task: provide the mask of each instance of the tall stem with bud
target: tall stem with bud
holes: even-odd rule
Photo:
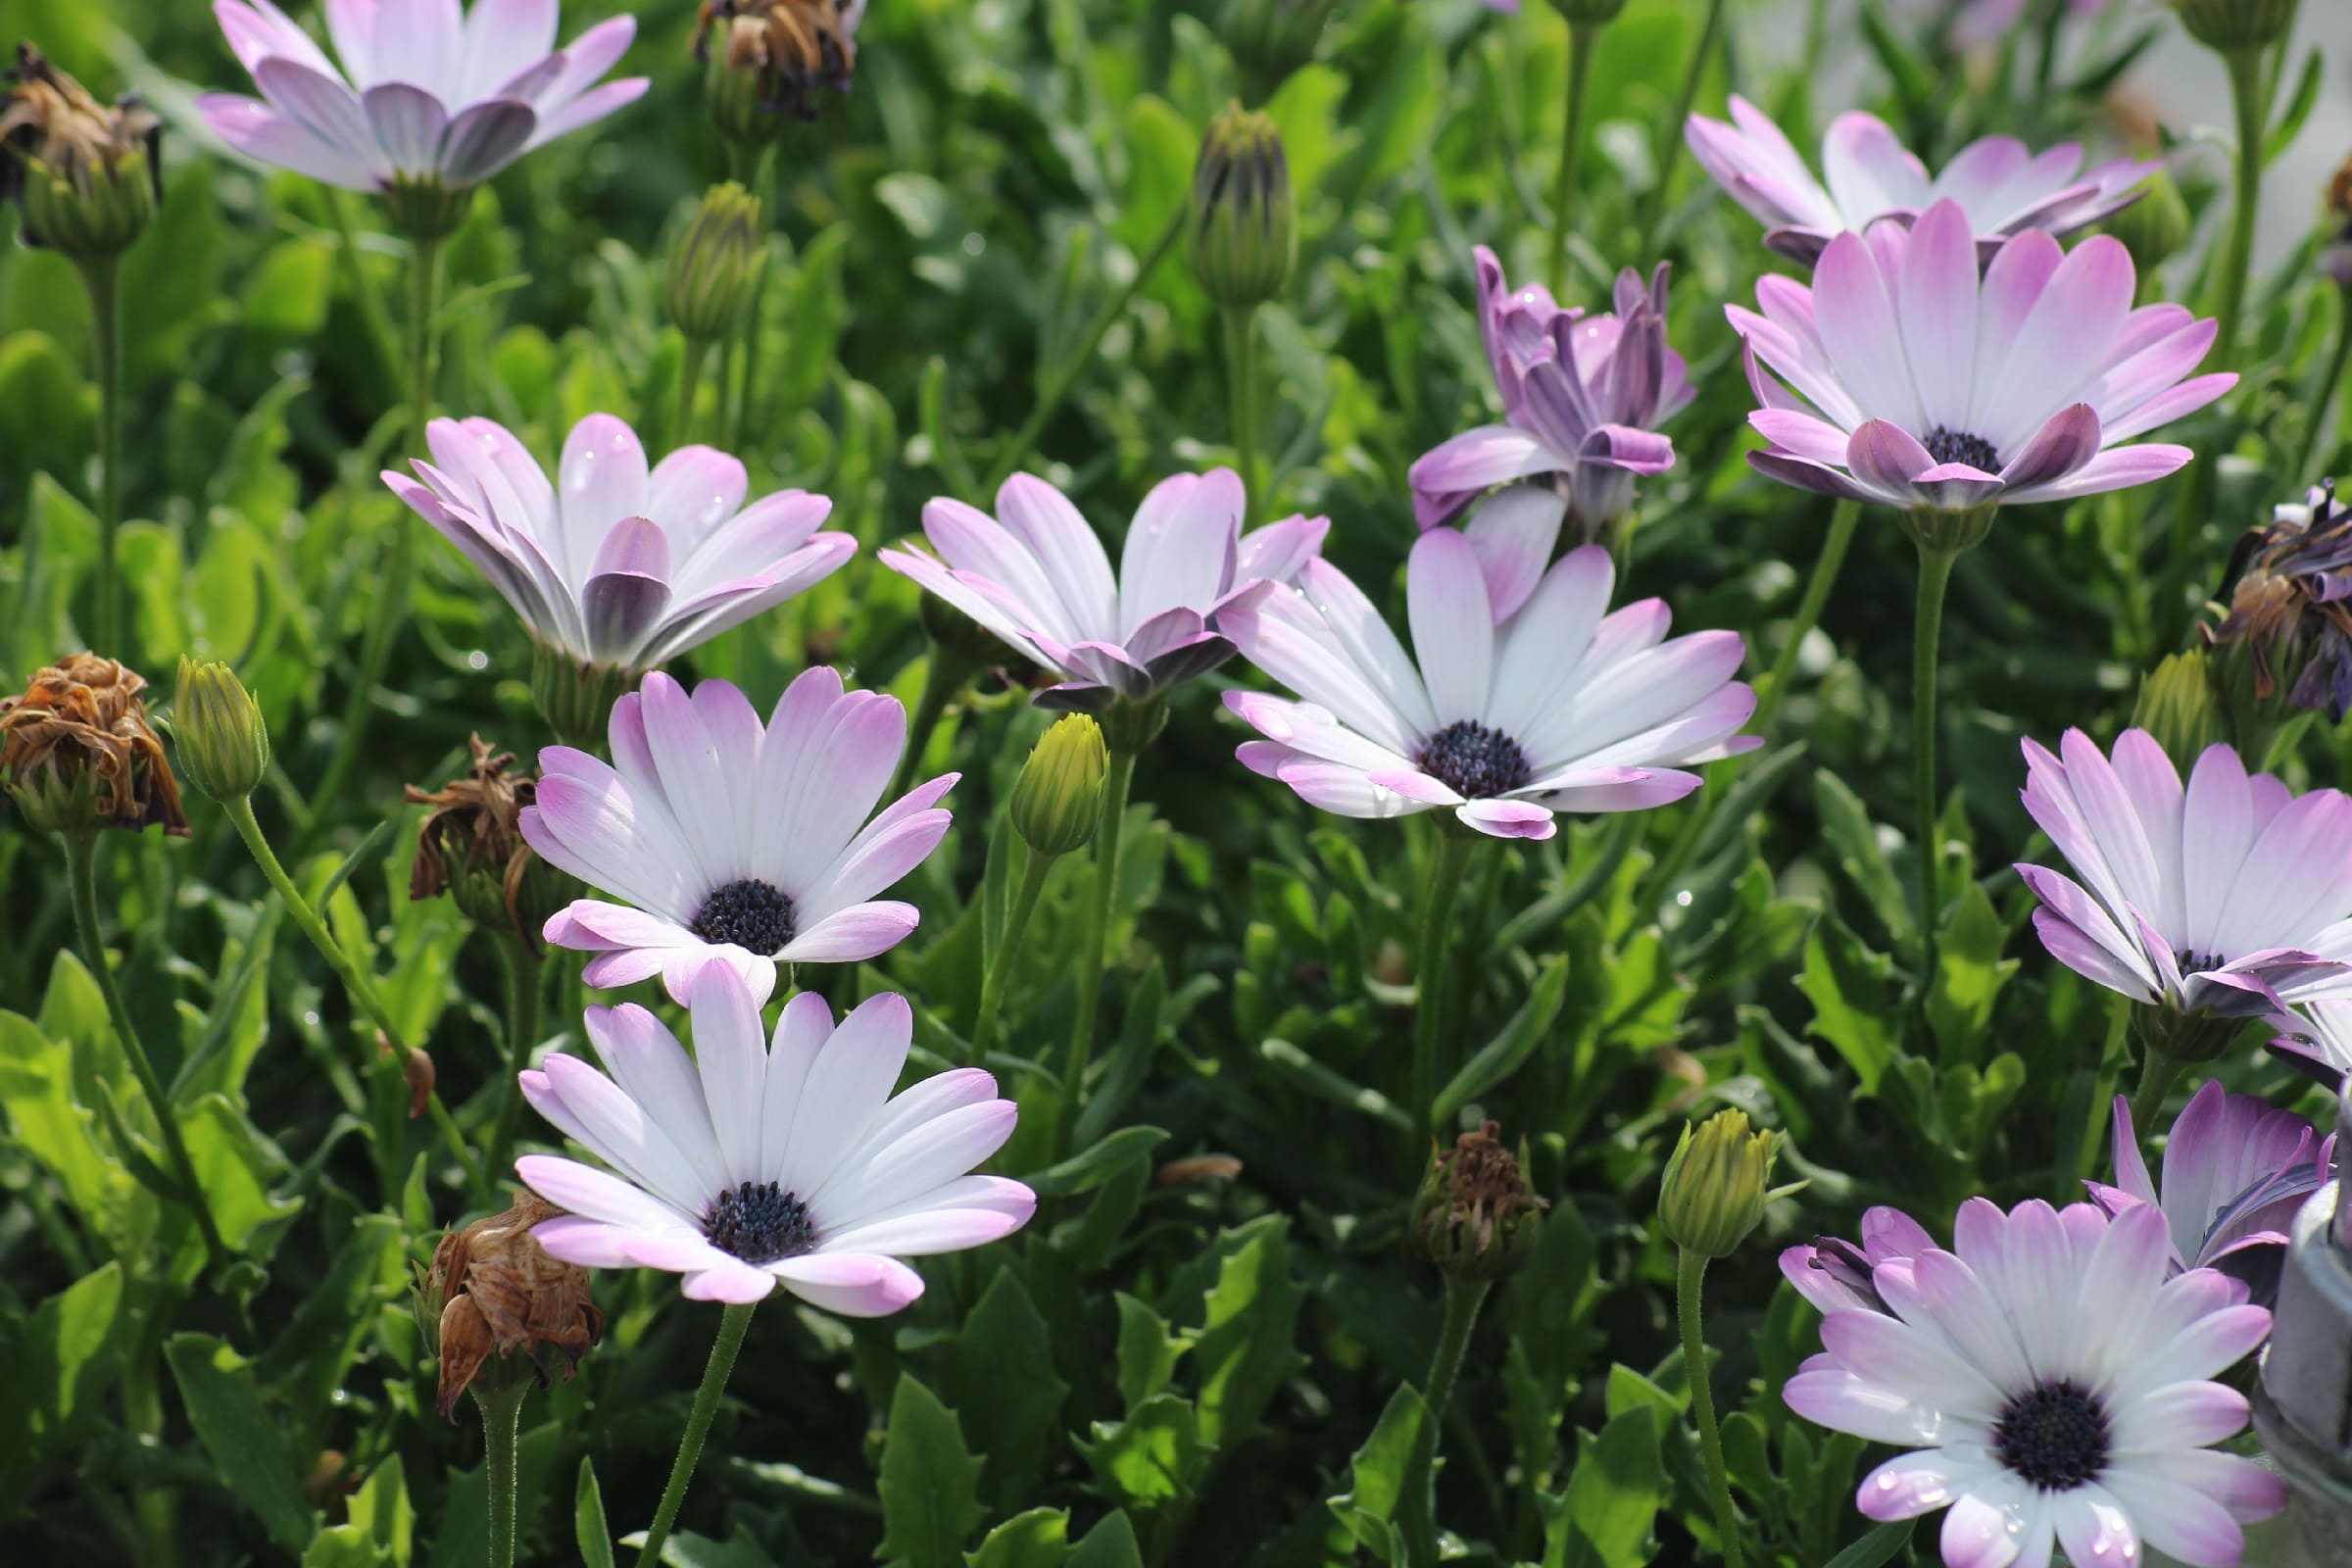
[[[118,535],[122,510],[122,385],[123,350],[121,318],[121,281],[119,258],[86,261],[79,270],[89,297],[95,368],[99,400],[97,439],[99,467],[98,547],[94,590],[94,647],[110,655],[125,654],[121,644]]]

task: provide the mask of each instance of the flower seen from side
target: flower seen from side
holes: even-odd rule
[[[1752,749],[1759,741],[1738,734],[1755,708],[1753,691],[1734,678],[1745,653],[1738,633],[1710,630],[1667,640],[1671,612],[1655,598],[1608,612],[1615,571],[1606,549],[1584,545],[1545,570],[1543,556],[1511,548],[1506,534],[1488,553],[1455,529],[1423,533],[1408,561],[1408,608],[1418,665],[1361,590],[1326,561],[1309,562],[1298,588],[1269,593],[1236,627],[1243,656],[1302,700],[1236,690],[1226,704],[1263,737],[1239,748],[1243,763],[1289,786],[1310,805],[1348,817],[1387,817],[1443,808],[1479,832],[1505,838],[1549,838],[1556,812],[1636,810],[1679,800],[1701,782],[1688,766]],[[1541,536],[1540,518],[1519,530]]]
[[[1694,396],[1683,358],[1665,344],[1668,269],[1661,263],[1646,283],[1630,268],[1616,281],[1613,314],[1590,315],[1580,308],[1562,308],[1541,282],[1511,289],[1495,255],[1483,245],[1474,250],[1481,333],[1505,416],[1504,422],[1464,431],[1422,456],[1410,469],[1416,518],[1426,528],[1446,520],[1492,488],[1519,480],[1553,475],[1588,542],[1631,508],[1635,478],[1664,472],[1676,461],[1672,440],[1656,431]]]
[[[1096,711],[1118,700],[1144,704],[1226,662],[1235,650],[1225,622],[1279,583],[1289,582],[1320,548],[1329,520],[1295,516],[1243,534],[1244,488],[1232,469],[1165,479],[1147,496],[1127,531],[1118,574],[1084,517],[1060,491],[1034,476],[1014,475],[1000,488],[996,517],[956,500],[935,499],[923,511],[929,551],[910,545],[879,552],[881,560],[1061,680],[1037,698],[1043,706]]]
[[[2205,632],[2225,660],[2242,659],[2249,667],[2254,698],[2268,701],[2282,689],[2291,707],[2325,711],[2336,723],[2352,709],[2352,509],[2337,499],[2333,481],[2312,488],[2305,504],[2278,505],[2269,525],[2251,529],[2239,540],[2232,574],[2235,580],[2227,616]]]
[[[106,106],[27,43],[19,43],[16,68],[0,76],[0,203],[15,201],[22,212],[21,239],[30,247],[52,247],[77,262],[100,262],[122,254],[143,231],[162,203],[161,119],[132,96]]]
[[[910,1051],[911,1009],[901,995],[877,995],[836,1021],[826,1001],[810,992],[794,996],[766,1039],[756,997],[730,967],[710,967],[691,990],[692,1056],[656,1015],[638,1005],[589,1009],[585,1024],[604,1070],[560,1052],[520,1077],[524,1096],[547,1120],[598,1156],[610,1170],[559,1156],[523,1155],[515,1171],[534,1192],[569,1212],[539,1224],[532,1235],[552,1257],[592,1268],[647,1267],[680,1274],[688,1298],[756,1303],[779,1288],[824,1310],[860,1318],[893,1313],[921,1296],[924,1281],[904,1259],[977,1247],[1011,1233],[1030,1218],[1036,1198],[1021,1182],[970,1173],[1007,1141],[1018,1114],[985,1070],[949,1070],[891,1095]]]
[[[1783,1275],[1801,1296],[1823,1313],[1859,1309],[1886,1312],[1888,1308],[1874,1284],[1877,1269],[1907,1263],[1936,1245],[1925,1229],[1908,1215],[1888,1206],[1874,1206],[1862,1215],[1860,1245],[1827,1236],[1783,1250],[1778,1260]]]
[[[1960,1208],[1952,1250],[1931,1249],[1872,1276],[1887,1311],[1833,1310],[1822,1321],[1823,1349],[1783,1390],[1790,1409],[1821,1426],[1909,1450],[1883,1463],[1860,1484],[1856,1505],[1866,1517],[1886,1522],[1945,1510],[1939,1544],[1946,1568],[2046,1568],[2061,1549],[2070,1563],[2135,1563],[2149,1547],[2200,1568],[2230,1568],[2244,1552],[2243,1525],[2277,1514],[2287,1498],[2284,1480],[2248,1460],[2211,1448],[2245,1427],[2247,1396],[2215,1380],[2264,1342],[2271,1318],[2225,1276],[2206,1268],[2171,1275],[2164,1214],[2145,1204],[2111,1215],[2085,1202],[2060,1210],[2035,1200],[2007,1212],[1979,1198]]]
[[[2030,231],[2004,242],[1981,278],[1964,210],[1947,199],[1931,207],[1911,229],[1888,221],[1830,241],[1809,287],[1776,275],[1758,279],[1759,313],[1729,305],[1760,408],[1748,417],[1771,446],[1748,457],[1758,471],[1802,489],[1911,512],[1961,511],[2075,498],[2143,483],[2176,471],[2195,455],[2188,447],[2132,440],[2215,400],[2236,382],[2229,372],[2187,377],[2212,344],[2217,324],[2172,303],[2133,308],[2135,277],[2128,252],[2111,236],[2093,236],[2067,254],[2045,232]]]
[[[2163,167],[2161,163],[2117,159],[2085,170],[2081,145],[2062,142],[2036,155],[2013,136],[1988,136],[1964,147],[1942,170],[1932,173],[1883,121],[1863,112],[1838,115],[1824,139],[1819,179],[1778,125],[1746,100],[1734,94],[1728,122],[1692,114],[1684,134],[1694,157],[1729,196],[1767,226],[1766,245],[1801,265],[1813,266],[1838,234],[1863,232],[1882,219],[1908,224],[1941,201],[1956,204],[1984,263],[2007,238],[2033,228],[2061,238],[2106,218],[2135,200],[2140,183]]]
[[[700,974],[713,966],[733,970],[760,1002],[772,993],[779,963],[862,961],[889,950],[915,927],[919,913],[912,905],[875,898],[925,859],[948,830],[950,813],[936,805],[959,775],[935,777],[873,814],[905,749],[906,719],[897,699],[871,692],[845,692],[838,672],[820,665],[796,678],[764,726],[741,691],[724,680],[706,679],[692,692],[658,671],[612,709],[610,736],[612,763],[561,745],[543,750],[535,803],[520,812],[521,836],[547,862],[620,900],[578,899],[546,922],[544,938],[555,946],[595,954],[584,971],[588,985],[626,986],[659,974],[674,1000],[688,1002]]]
[[[0,699],[0,788],[34,826],[44,831],[80,832],[116,825],[135,832],[160,824],[170,836],[189,837],[175,777],[145,709],[146,679],[118,661],[83,652],[37,670],[24,693]]]

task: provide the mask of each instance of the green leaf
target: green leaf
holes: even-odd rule
[[[55,1041],[31,1021],[14,1012],[0,1012],[0,1107],[5,1109],[13,1142],[56,1180],[75,1212],[115,1250],[122,1248],[127,1208],[136,1197],[136,1185],[98,1139],[94,1115],[78,1102],[74,1092],[75,1054],[68,1043]]]
[[[1557,955],[1544,963],[1522,1005],[1495,1036],[1470,1059],[1439,1093],[1432,1106],[1431,1123],[1438,1127],[1451,1127],[1461,1108],[1509,1079],[1551,1032],[1561,1011],[1568,976],[1567,957]]]
[[[1428,1422],[1427,1402],[1411,1384],[1397,1387],[1370,1435],[1352,1457],[1349,1491],[1327,1500],[1329,1506],[1359,1544],[1383,1562],[1403,1562],[1405,1550],[1401,1534],[1393,1523],[1403,1506],[1417,1449]]]
[[[612,1541],[591,1456],[583,1455],[578,1473],[573,1513],[575,1541],[582,1568],[614,1568]]]
[[[2285,109],[2263,141],[2262,161],[2265,167],[2275,161],[2296,138],[2317,103],[2323,81],[2323,51],[2315,46],[2308,51],[2294,90]]]
[[[1917,1524],[1916,1518],[1881,1524],[1824,1564],[1824,1568],[1880,1568],[1895,1559],[1909,1544]]]
[[[1009,1509],[1033,1492],[1044,1470],[1068,1386],[1054,1371],[1050,1331],[1012,1268],[999,1270],[958,1332],[944,1348],[940,1376],[944,1396],[960,1414],[967,1440],[984,1458],[983,1487],[999,1508]]]
[[[2007,932],[1981,884],[1970,881],[1938,937],[1936,975],[1926,1002],[1926,1014],[1943,1061],[1949,1063],[1974,1061],[1990,1023],[1996,999],[2021,960],[2000,958]]]
[[[199,1333],[173,1335],[165,1348],[192,1427],[219,1473],[222,1489],[259,1517],[274,1543],[287,1551],[301,1550],[313,1535],[317,1517],[302,1489],[285,1430],[264,1406],[251,1365],[219,1340]]]
[[[1645,1401],[1610,1419],[1598,1435],[1585,1435],[1564,1494],[1544,1500],[1549,1521],[1546,1563],[1566,1568],[1642,1568],[1652,1560],[1651,1535],[1657,1512],[1671,1494],[1660,1458],[1657,1411]]]
[[[1401,1131],[1410,1131],[1412,1122],[1408,1112],[1378,1091],[1357,1083],[1321,1062],[1291,1041],[1270,1037],[1260,1042],[1259,1053],[1262,1059],[1292,1084],[1309,1094],[1340,1106],[1367,1114]]]
[[[1888,1066],[1900,1055],[1900,1003],[1890,993],[1891,959],[1867,948],[1839,919],[1827,914],[1816,923],[1805,944],[1805,965],[1797,986],[1814,1004],[1815,1014],[1808,1031],[1831,1045],[1856,1072],[1863,1095],[1875,1094]]]
[[[1305,1362],[1295,1350],[1296,1321],[1306,1292],[1291,1277],[1286,1219],[1269,1215],[1274,1223],[1252,1222],[1250,1240],[1224,1257],[1217,1281],[1204,1298],[1204,1314],[1192,1349],[1192,1364],[1198,1377],[1199,1430],[1202,1444],[1213,1450],[1238,1446],[1259,1429],[1259,1417],[1283,1383]]]
[[[376,1467],[349,1503],[349,1523],[320,1532],[308,1545],[302,1559],[303,1568],[408,1568],[413,1553],[416,1514],[407,1494],[400,1458],[395,1454]]]
[[[123,1282],[121,1265],[110,1262],[39,1303],[0,1354],[0,1519],[9,1518],[21,1506],[45,1465],[83,1439],[87,1430],[102,1417],[101,1400],[121,1362],[119,1337]]]
[[[1038,1507],[1016,1515],[992,1530],[977,1549],[965,1555],[967,1568],[1062,1568],[1071,1550],[1066,1539],[1068,1510]]]
[[[902,1374],[892,1401],[880,1466],[879,1492],[887,1530],[876,1556],[921,1568],[961,1568],[963,1543],[984,1515],[975,1491],[984,1463],[967,1449],[955,1413],[911,1373]]]
[[[1916,925],[1902,879],[1897,874],[1877,828],[1857,795],[1835,773],[1824,767],[1815,773],[1815,798],[1824,839],[1839,869],[1860,893],[1881,925],[1899,946],[1916,941]]]
[[[1066,1197],[1096,1189],[1130,1164],[1147,1158],[1169,1135],[1158,1127],[1133,1126],[1121,1129],[1058,1164],[1028,1179],[1028,1184],[1042,1199]]]
[[[1124,1513],[1114,1511],[1099,1522],[1076,1546],[1066,1561],[1065,1568],[1143,1568],[1143,1558],[1133,1524]]]
[[[1098,1422],[1093,1426],[1094,1442],[1075,1445],[1093,1469],[1099,1487],[1121,1506],[1146,1516],[1190,1498],[1208,1454],[1200,1438],[1193,1406],[1178,1394],[1161,1394],[1142,1402],[1119,1423]]]
[[[1172,1333],[1165,1319],[1149,1304],[1122,1292],[1115,1296],[1119,1321],[1116,1354],[1118,1391],[1128,1411],[1170,1388],[1177,1362],[1190,1346],[1190,1337]]]

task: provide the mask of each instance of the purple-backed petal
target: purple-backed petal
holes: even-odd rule
[[[1672,440],[1664,435],[1624,425],[1604,424],[1590,431],[1577,453],[1579,465],[1603,465],[1649,476],[1670,469],[1676,461]]]
[[[1034,705],[1051,710],[1099,714],[1108,710],[1119,695],[1106,686],[1093,683],[1063,682],[1038,691],[1033,698]]]
[[[1494,619],[1499,623],[1513,615],[1536,590],[1550,563],[1567,510],[1566,500],[1548,489],[1530,485],[1511,485],[1494,494],[1479,508],[1463,529],[1485,575]]]
[[[253,161],[294,172],[344,189],[373,191],[379,178],[368,162],[328,141],[269,105],[241,95],[208,94],[198,99],[197,107],[208,127],[234,151]]]
[[[1204,633],[1180,643],[1152,656],[1147,662],[1146,666],[1153,691],[1163,691],[1212,671],[1233,657],[1236,645],[1228,638],[1214,633]]]
[[[2155,443],[2143,443],[2103,450],[2080,468],[2061,479],[2025,490],[2010,490],[2003,499],[2010,504],[2070,500],[2114,490],[2128,488],[2165,477],[2185,466],[2196,455],[2189,447]]]
[[[1309,560],[1318,557],[1331,526],[1329,517],[1295,515],[1243,534],[1238,543],[1235,576],[1237,583],[1254,579],[1290,584]]]
[[[1511,425],[1492,425],[1461,432],[1418,459],[1407,472],[1413,492],[1416,521],[1426,529],[1446,520],[1484,491],[1513,480],[1563,469],[1571,465],[1570,455],[1552,450],[1535,435]]]
[[[2099,452],[2103,440],[2097,413],[2086,403],[2076,403],[2053,415],[2024,447],[2002,467],[1999,478],[2006,485],[2018,489],[2054,482],[2081,469]]]
[[[1767,476],[1807,491],[1845,500],[1901,504],[1902,497],[1884,493],[1857,480],[1839,469],[1788,453],[1761,451],[1746,454],[1750,466]]]
[[[520,156],[536,126],[537,117],[528,104],[513,99],[492,99],[471,106],[450,122],[444,133],[438,159],[444,178],[452,185],[461,187],[480,183]]]
[[[402,80],[373,85],[361,96],[369,126],[381,152],[395,173],[416,178],[441,177],[440,157],[449,119],[444,104],[430,92]]]
[[[1505,839],[1544,840],[1553,837],[1557,830],[1555,814],[1551,808],[1531,801],[1504,799],[1471,800],[1454,808],[1454,815],[1466,825],[1488,836]]]
[[[1886,418],[1874,418],[1860,425],[1848,439],[1847,466],[1858,480],[1884,494],[1900,495],[1909,492],[1913,480],[1936,466],[1935,459],[1911,433]]]

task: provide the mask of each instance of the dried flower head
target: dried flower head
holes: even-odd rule
[[[160,823],[170,835],[188,836],[177,788],[158,733],[150,726],[141,695],[148,683],[121,662],[84,652],[39,670],[24,695],[0,700],[0,782],[34,825],[46,831],[87,831],[113,824],[136,831]]]
[[[1471,1278],[1493,1278],[1511,1271],[1533,1250],[1545,1201],[1532,1193],[1524,1177],[1521,1158],[1500,1142],[1498,1124],[1488,1120],[1475,1132],[1459,1135],[1453,1149],[1436,1154],[1417,1205],[1414,1232],[1419,1250],[1441,1268]]]
[[[429,793],[413,785],[404,788],[406,803],[436,808],[419,826],[417,854],[412,867],[410,896],[420,901],[448,893],[461,910],[479,925],[513,928],[537,952],[536,931],[563,899],[553,884],[556,877],[524,841],[519,828],[520,811],[536,803],[537,780],[531,773],[512,770],[516,760],[512,753],[497,753],[476,734],[468,739],[471,760],[465,776]]]
[[[812,122],[820,112],[819,87],[844,95],[851,89],[856,56],[854,38],[865,0],[704,0],[696,44],[697,57],[709,67],[709,91],[714,115],[725,136],[757,145],[782,133],[784,117]]]
[[[493,1353],[503,1362],[518,1349],[524,1351],[541,1387],[547,1387],[555,1356],[562,1356],[564,1377],[568,1381],[577,1363],[603,1336],[605,1317],[590,1298],[588,1270],[551,1257],[530,1235],[534,1227],[564,1212],[524,1191],[509,1209],[449,1234],[435,1250],[430,1300],[440,1304],[438,1414],[451,1421],[459,1397],[475,1382]]]
[[[29,246],[53,246],[77,260],[116,256],[137,238],[161,202],[160,119],[131,96],[109,108],[49,63],[32,45],[21,42],[0,111],[0,199],[17,199],[24,214],[23,237]]]
[[[2338,500],[2331,480],[2311,490],[2307,504],[2278,506],[2270,524],[2250,529],[2241,537],[2230,565],[2235,584],[2228,616],[2205,632],[2209,643],[2230,646],[2250,666],[2254,697],[2268,700],[2284,683],[2288,704],[2326,711],[2336,721],[2352,707],[2352,510]]]

